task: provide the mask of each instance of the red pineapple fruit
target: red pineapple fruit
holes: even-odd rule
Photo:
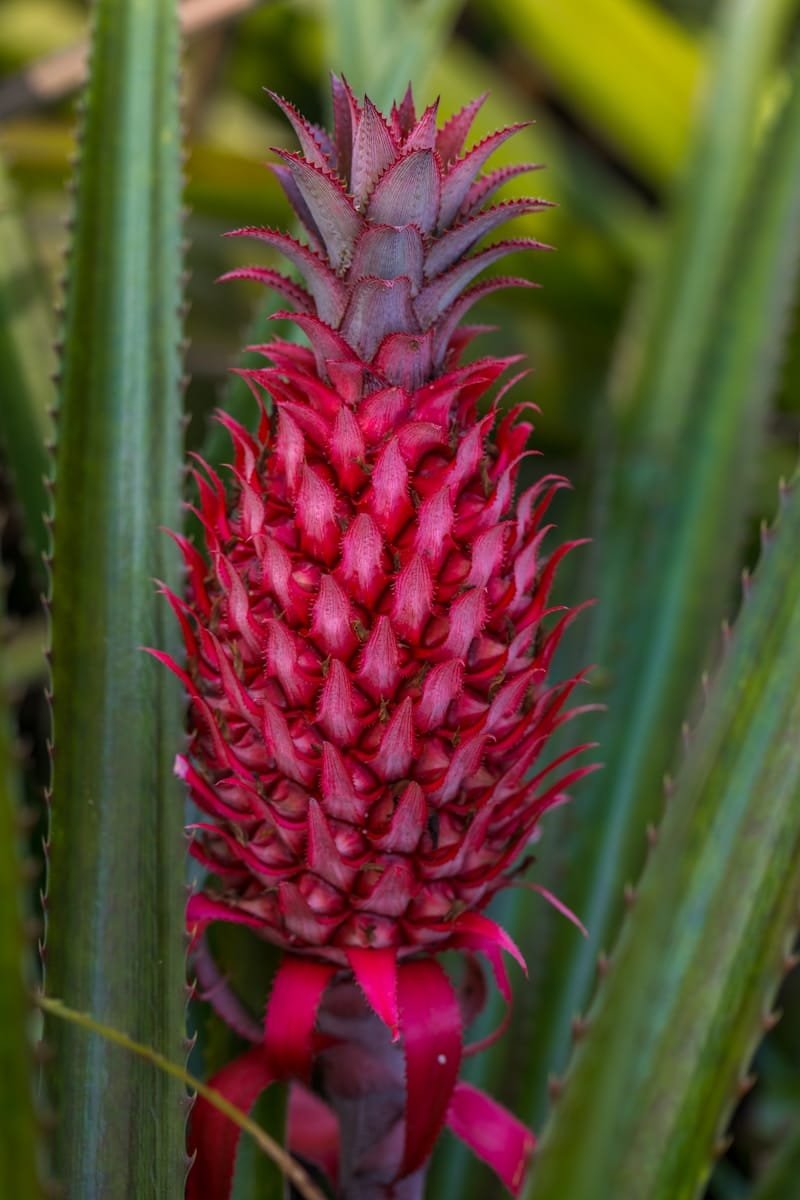
[[[280,252],[302,277],[302,285],[272,269],[252,266],[227,277],[258,279],[285,297],[311,348],[275,340],[260,348],[269,366],[242,372],[260,402],[260,425],[254,435],[222,414],[236,451],[230,495],[209,466],[196,473],[205,552],[178,537],[190,575],[187,599],[169,596],[184,631],[189,674],[176,668],[191,694],[191,745],[177,767],[209,821],[197,827],[191,849],[217,882],[189,902],[189,924],[197,931],[215,919],[246,923],[271,942],[337,970],[351,969],[377,1015],[394,1031],[403,1027],[397,965],[452,947],[486,950],[495,965],[511,939],[481,911],[510,878],[542,815],[588,767],[536,766],[553,730],[571,715],[567,705],[577,679],[551,683],[547,670],[572,610],[548,621],[548,592],[567,544],[545,555],[543,517],[563,478],[546,474],[514,500],[515,484],[531,429],[516,406],[500,416],[497,395],[482,413],[478,404],[514,361],[486,357],[459,367],[459,356],[478,328],[459,323],[479,297],[525,279],[476,276],[510,253],[542,245],[526,238],[475,247],[508,219],[544,208],[542,199],[517,199],[486,206],[502,183],[529,166],[482,172],[489,156],[521,126],[503,129],[461,152],[480,99],[438,129],[434,104],[417,119],[410,91],[388,119],[333,78],[334,130],[330,136],[274,96],[295,130],[302,153],[280,151],[276,174],[306,232],[307,243],[262,227],[236,230]]]

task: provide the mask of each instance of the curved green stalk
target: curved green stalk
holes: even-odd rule
[[[52,607],[53,764],[46,964],[46,988],[175,1058],[182,1053],[184,1033],[183,853],[181,792],[172,777],[172,757],[181,737],[181,697],[166,673],[140,647],[152,644],[179,654],[172,617],[152,578],[180,587],[175,554],[159,526],[180,527],[180,144],[176,5],[159,0],[98,0],[77,182],[75,228],[66,289],[65,338],[58,418]],[[178,1197],[183,1195],[185,1098],[181,1085],[104,1042],[88,1042],[69,1026],[55,1022],[49,1029],[57,1055],[49,1077],[59,1113],[56,1169],[72,1197]]]

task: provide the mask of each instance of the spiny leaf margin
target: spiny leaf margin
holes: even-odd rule
[[[175,637],[151,582],[154,575],[180,588],[176,557],[158,525],[180,528],[180,143],[177,6],[156,0],[97,0],[76,183],[75,226],[66,284],[65,333],[57,423],[55,518],[51,575],[52,617],[53,763],[45,960],[47,987],[177,1057],[184,1044],[183,816],[180,790],[172,777],[172,756],[181,732],[181,697],[139,648],[144,644],[171,646]],[[55,1168],[70,1195],[180,1195],[183,1191],[185,1096],[173,1079],[151,1076],[141,1063],[106,1045],[88,1044],[68,1026],[55,1022],[49,1032],[57,1054],[48,1080],[58,1112]],[[137,1129],[137,1153],[130,1151],[130,1128]]]

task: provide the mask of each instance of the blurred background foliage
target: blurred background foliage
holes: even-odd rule
[[[636,491],[614,495],[649,430],[681,432],[682,406],[701,403],[721,351],[696,349],[712,319],[725,324],[747,248],[764,236],[758,172],[770,169],[769,145],[796,82],[796,4],[766,0],[750,26],[764,40],[737,63],[735,40],[759,4],[708,0],[298,0],[188,0],[182,7],[185,31],[183,95],[186,143],[187,448],[221,453],[207,419],[217,403],[246,407],[247,400],[226,377],[246,342],[265,339],[268,310],[256,286],[211,282],[253,253],[220,234],[243,224],[289,225],[292,217],[276,182],[263,165],[271,146],[292,146],[291,133],[261,89],[271,87],[316,121],[328,120],[326,74],[332,66],[383,107],[412,79],[420,102],[439,94],[445,116],[482,91],[490,95],[476,122],[475,138],[511,121],[535,121],[497,154],[497,161],[543,163],[533,188],[558,206],[517,226],[557,248],[508,268],[536,279],[544,290],[497,293],[483,301],[479,319],[492,326],[475,353],[525,354],[534,374],[522,387],[538,405],[536,444],[547,470],[567,473],[576,493],[559,500],[556,521],[572,534],[595,534],[596,547],[562,574],[561,592],[572,600],[633,588],[630,574],[605,581],[602,564],[661,544],[638,507]],[[87,11],[77,0],[4,0],[0,7],[0,360],[1,432],[15,451],[2,459],[0,505],[8,603],[0,682],[14,704],[27,757],[27,786],[34,799],[46,775],[41,552],[45,546],[43,474],[69,196],[66,186],[74,153],[75,96],[83,77]],[[717,525],[716,541],[726,541],[715,599],[673,705],[688,716],[702,676],[718,655],[718,620],[738,612],[740,570],[757,561],[759,523],[775,513],[777,480],[793,473],[800,430],[800,356],[792,279],[765,340],[763,373],[774,381],[753,419],[752,440],[726,475],[717,510],[736,499],[729,529]],[[796,1162],[800,1105],[800,982],[795,974],[785,986],[781,1004],[791,1016],[769,1036],[758,1055],[759,1082],[734,1115],[735,1142],[711,1178],[709,1200],[792,1195],[767,1188]],[[560,917],[526,895],[524,918],[510,911],[531,961],[532,985],[518,988],[518,1022],[512,1037],[476,1070],[541,1123],[547,1070],[563,1070],[563,1033],[546,1010],[548,958]],[[572,835],[616,858],[608,867],[620,902],[624,883],[637,877],[645,854],[644,819],[658,819],[659,796],[638,810],[632,848],[601,844],[605,782],[598,776],[582,835],[573,830],[585,818],[580,795],[562,826],[547,829],[540,856],[568,864]],[[465,1197],[486,1196],[494,1185],[448,1142],[434,1176]],[[256,1009],[268,972],[241,966],[250,957],[236,930],[221,938],[216,953]],[[678,295],[696,328],[683,331],[678,362],[653,342],[653,314]],[[609,610],[583,637],[599,651],[590,700],[613,701],[613,643],[601,628]],[[231,1037],[197,1004],[202,1070],[232,1053]],[[660,466],[672,474],[672,493],[657,469],[640,484],[651,501],[668,503],[690,454],[675,444]],[[706,186],[733,195],[728,212],[712,207],[706,228],[681,232],[689,200],[701,208]],[[677,757],[679,720],[663,729],[660,756],[636,777],[652,785]],[[564,1023],[587,1003],[589,986],[578,978],[555,988]],[[601,896],[594,953],[607,944],[620,917]],[[579,882],[566,892],[591,930],[596,918]],[[532,1039],[531,1088],[513,1069],[526,1038]],[[738,309],[727,343],[747,342],[752,316]],[[19,390],[34,401],[21,419],[13,401]],[[660,417],[647,406],[665,379]],[[707,306],[699,301],[706,264],[711,280]],[[508,184],[507,196],[527,191],[530,177]],[[669,260],[678,248],[692,253],[692,262]],[[661,574],[650,587],[666,587],[669,561]],[[785,244],[789,270],[797,247]]]

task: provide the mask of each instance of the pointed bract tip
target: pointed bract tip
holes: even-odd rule
[[[356,981],[369,1005],[391,1032],[393,1042],[398,1042],[400,1035],[400,1026],[397,974],[397,951],[393,948],[380,949],[351,947],[345,952]]]

